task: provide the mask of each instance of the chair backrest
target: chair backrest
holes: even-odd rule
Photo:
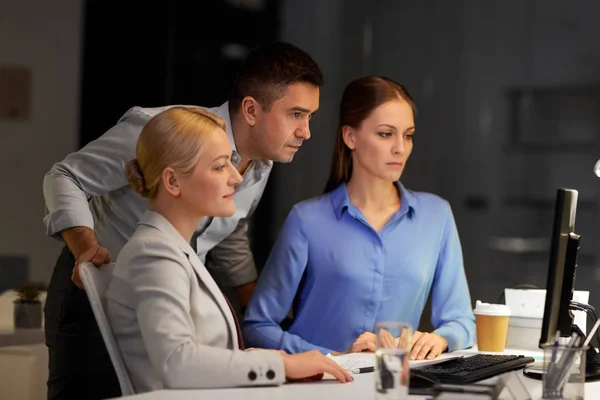
[[[115,339],[106,314],[106,295],[113,272],[114,268],[114,263],[107,264],[97,268],[91,263],[85,262],[81,264],[80,275],[93,312],[117,375],[123,396],[135,394],[131,381]]]

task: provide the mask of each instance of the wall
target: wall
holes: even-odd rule
[[[276,234],[292,206],[297,202],[322,191],[325,181],[335,138],[337,106],[342,91],[341,62],[341,1],[335,0],[325,2],[317,0],[283,0],[281,10],[281,24],[280,39],[294,44],[306,51],[316,60],[324,74],[325,84],[321,89],[320,98],[320,107],[311,122],[311,138],[303,144],[302,148],[296,155],[293,162],[289,164],[276,164],[269,185],[273,186],[274,222],[272,228]]]
[[[319,192],[325,180],[329,166],[339,99],[344,86],[353,77],[364,74],[386,75],[405,84],[417,103],[415,146],[402,180],[409,188],[437,193],[450,201],[460,233],[473,300],[497,301],[504,288],[519,284],[546,285],[548,248],[514,250],[512,254],[503,254],[490,247],[495,238],[547,240],[550,235],[555,189],[560,186],[575,187],[585,200],[578,210],[578,228],[584,237],[576,286],[582,290],[592,290],[600,280],[600,248],[594,245],[600,237],[597,220],[600,216],[600,181],[592,175],[593,164],[600,154],[600,143],[577,150],[562,148],[547,153],[542,148],[515,149],[507,93],[513,87],[543,86],[599,85],[600,52],[596,42],[600,29],[594,19],[600,3],[590,0],[567,5],[557,0],[501,1],[442,1],[400,2],[393,0],[375,0],[365,4],[356,0],[326,2],[286,0],[284,10],[282,38],[300,45],[316,58],[325,73],[326,85],[322,91],[320,111],[311,127],[313,136],[291,164],[277,167],[275,179],[275,223],[272,228],[276,234],[280,223],[294,203]],[[548,132],[539,130],[526,133],[543,139]],[[585,129],[586,122],[574,121],[578,130]],[[556,117],[565,117],[564,107]],[[510,195],[514,194],[519,201],[516,205]],[[534,187],[537,197],[529,198]],[[591,302],[595,304],[598,300],[592,293]]]
[[[25,255],[29,261],[29,278],[36,280],[48,281],[60,247],[59,242],[46,237],[42,220],[44,213],[44,202],[42,192],[42,178],[53,163],[77,148],[78,140],[79,91],[82,24],[82,2],[75,0],[56,0],[50,3],[44,0],[0,0],[0,64],[24,64],[32,69],[31,115],[29,120],[21,122],[0,120],[0,168],[3,172],[2,184],[3,188],[0,198],[0,255]]]

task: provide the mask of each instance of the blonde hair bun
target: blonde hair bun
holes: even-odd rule
[[[149,197],[149,190],[147,189],[145,179],[140,165],[137,159],[132,159],[126,164],[125,173],[126,178],[129,183],[134,190],[143,197]]]

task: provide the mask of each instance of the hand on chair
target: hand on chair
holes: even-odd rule
[[[75,285],[81,289],[84,289],[83,284],[80,277],[80,266],[82,262],[91,262],[98,267],[104,264],[110,263],[112,259],[110,254],[106,248],[99,246],[94,246],[83,252],[77,259],[72,274],[71,278]]]

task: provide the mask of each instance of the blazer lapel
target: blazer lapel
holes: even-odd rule
[[[227,300],[206,268],[202,263],[193,249],[170,222],[160,214],[148,209],[140,220],[139,224],[148,225],[153,227],[161,231],[169,236],[187,256],[190,263],[197,276],[204,284],[215,300],[222,312],[228,324],[233,344],[234,349],[239,348],[236,324],[232,313],[233,311],[230,307]]]
[[[212,295],[224,315],[229,327],[234,349],[239,348],[236,323],[233,317],[233,311],[224,295],[206,268],[201,262],[195,253],[189,254],[188,252],[188,258],[192,266],[198,277],[204,284]]]

